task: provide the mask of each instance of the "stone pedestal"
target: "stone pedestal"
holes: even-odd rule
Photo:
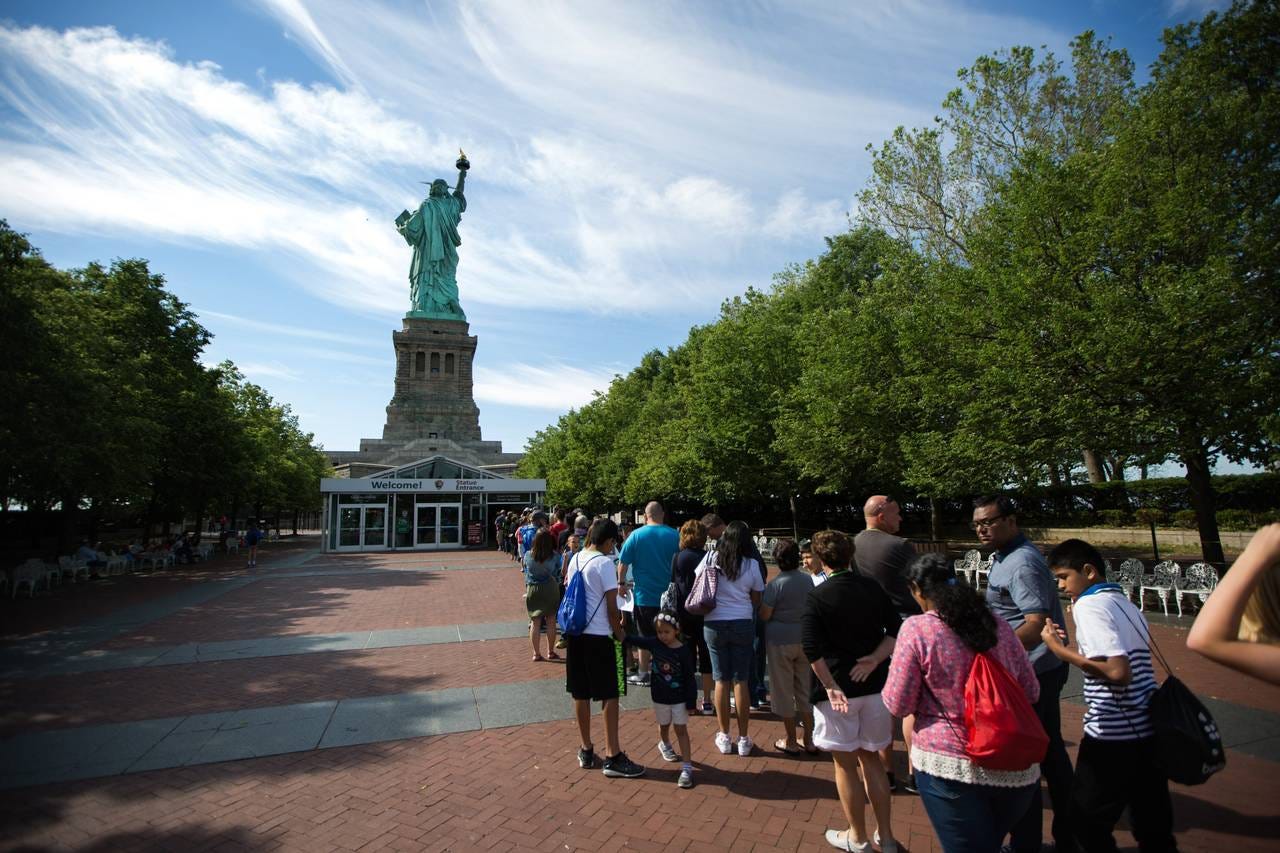
[[[325,451],[329,460],[338,470],[337,476],[348,476],[351,471],[394,467],[438,455],[508,475],[523,456],[519,453],[504,453],[500,441],[483,441],[479,423],[479,410],[474,400],[472,372],[477,338],[470,335],[467,321],[405,316],[402,330],[392,332],[395,352],[395,380],[392,400],[386,409],[386,420],[381,438],[363,438],[357,451]]]
[[[479,410],[474,401],[472,371],[477,338],[469,334],[469,324],[464,321],[404,317],[402,330],[393,332],[396,363],[394,395],[386,410],[387,417],[382,436],[384,442],[405,443],[418,439],[436,439],[455,442],[477,442],[481,440]]]

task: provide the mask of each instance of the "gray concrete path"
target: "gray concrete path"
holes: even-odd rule
[[[228,711],[22,734],[0,742],[0,789],[161,769],[474,730],[569,719],[573,714],[562,677],[537,681],[296,704],[241,711]],[[624,710],[646,709],[650,704],[648,689],[637,689],[621,700]]]
[[[124,649],[87,649],[62,658],[52,655],[26,658],[23,666],[0,672],[2,678],[20,679],[134,668],[308,654],[515,638],[528,636],[528,621],[520,621],[364,631],[311,635],[284,635],[259,638],[164,646],[147,646]]]

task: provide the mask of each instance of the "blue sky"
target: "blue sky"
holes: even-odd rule
[[[329,449],[354,449],[361,437],[379,436],[392,390],[391,333],[408,307],[409,249],[392,228],[395,215],[420,201],[421,181],[453,177],[458,147],[471,158],[458,273],[462,303],[477,336],[476,393],[484,435],[518,451],[529,436],[636,364],[643,352],[681,343],[691,325],[714,319],[720,302],[823,250],[823,237],[846,228],[868,171],[867,143],[879,143],[897,126],[929,123],[959,69],[983,53],[1014,44],[1046,45],[1063,57],[1070,37],[1089,27],[1130,51],[1144,79],[1164,28],[1225,4],[1184,0],[1035,3],[917,0],[775,3],[461,3],[300,0],[207,3],[6,1],[0,10],[0,214],[64,268],[117,257],[145,257],[215,335],[207,360],[229,359],[299,414],[304,427]]]

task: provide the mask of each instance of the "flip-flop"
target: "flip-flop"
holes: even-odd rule
[[[804,752],[810,755],[816,755],[821,754],[822,750],[815,746],[808,746],[804,748]]]
[[[774,741],[774,746],[776,749],[790,756],[797,756],[802,754],[803,750],[799,748],[791,749],[787,749],[785,745],[786,740],[781,738]]]
[[[560,660],[562,657],[553,651],[547,654],[546,659],[549,660]]]
[[[540,662],[546,660],[542,656],[538,655],[533,655],[531,660],[535,662]]]

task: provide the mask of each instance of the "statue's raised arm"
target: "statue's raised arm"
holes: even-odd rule
[[[460,205],[460,211],[465,213],[466,207],[466,200],[464,194],[464,189],[466,174],[470,167],[470,164],[464,152],[460,149],[460,156],[456,163],[458,170],[458,175],[456,187],[453,191],[453,197],[459,201]]]
[[[429,194],[414,213],[404,210],[395,220],[396,229],[413,248],[413,257],[409,273],[411,289],[411,309],[406,316],[437,319],[466,320],[459,303],[456,276],[458,257],[457,247],[462,243],[458,231],[461,215],[467,209],[464,188],[466,173],[471,165],[462,151],[456,164],[459,171],[457,186],[451,191],[444,179],[433,180]]]

